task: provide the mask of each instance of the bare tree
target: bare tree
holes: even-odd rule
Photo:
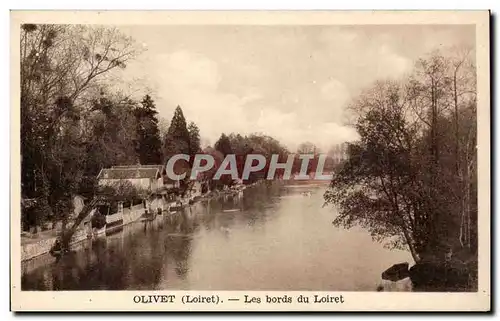
[[[71,196],[77,188],[82,170],[82,163],[84,159],[82,119],[91,109],[92,105],[86,95],[94,97],[104,76],[114,69],[126,67],[126,62],[141,51],[134,44],[133,40],[121,34],[117,29],[100,27],[76,25],[46,25],[24,24],[21,29],[20,55],[21,59],[21,142],[22,164],[22,192],[24,197],[41,199],[40,204],[44,204],[46,212],[48,208],[64,221],[72,205]]]

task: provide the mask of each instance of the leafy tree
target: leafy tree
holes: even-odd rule
[[[297,153],[302,154],[316,154],[318,149],[317,148],[313,143],[309,142],[304,142],[300,144],[297,150]]]
[[[180,106],[176,107],[173,117],[163,143],[163,154],[165,164],[172,156],[178,154],[184,154],[191,155],[191,139],[196,137],[196,135],[194,127],[190,126],[193,131],[192,136],[187,127],[187,123]],[[190,174],[192,161],[192,157],[189,163],[181,160],[176,162],[174,165],[174,172],[177,174],[181,174],[186,173],[185,179],[180,182],[180,194],[183,195],[188,191],[192,183],[190,180]]]
[[[188,125],[189,139],[190,155],[193,156],[196,154],[201,151],[200,134],[199,128],[197,126],[194,122],[190,122],[189,127]]]
[[[125,67],[127,61],[133,58],[138,52],[131,39],[123,36],[115,29],[77,25],[30,25],[22,25],[20,50],[21,64],[21,166],[22,197],[37,199],[37,204],[47,204],[51,211],[44,211],[43,216],[65,220],[72,208],[72,195],[78,192],[84,169],[86,145],[85,136],[87,129],[83,127],[85,117],[92,112],[90,103],[95,97],[95,92],[103,76],[114,69]],[[32,220],[39,223],[42,219]],[[41,211],[37,215],[42,216]]]
[[[325,194],[325,203],[338,205],[339,214],[334,221],[335,225],[347,227],[361,225],[367,228],[376,240],[388,242],[389,246],[408,247],[416,262],[443,262],[450,259],[460,265],[473,260],[477,249],[474,239],[477,229],[477,199],[473,194],[476,189],[475,151],[471,143],[475,138],[475,125],[469,121],[475,118],[475,78],[469,74],[473,68],[462,74],[463,89],[460,94],[455,86],[456,60],[435,53],[429,57],[419,61],[413,74],[402,82],[390,81],[378,82],[372,87],[364,91],[351,105],[351,110],[356,117],[355,126],[360,137],[358,141],[348,144],[348,156],[335,174],[329,189]],[[463,175],[467,177],[466,184],[459,178]]]
[[[251,173],[249,180],[251,182],[267,177],[268,172],[271,158],[273,154],[279,155],[278,160],[280,162],[286,162],[289,152],[279,141],[272,137],[264,134],[255,133],[248,136],[249,146],[251,146],[252,152],[253,153],[264,155],[266,159],[266,163],[264,168],[257,172]],[[276,171],[276,175],[279,175],[283,173],[282,169]]]
[[[147,94],[143,99],[140,106],[136,107],[134,111],[137,124],[137,139],[136,150],[141,164],[161,164],[161,146],[156,107],[152,98]]]
[[[235,153],[237,162],[238,172],[241,176],[245,164],[246,158],[248,154],[258,154],[263,155],[266,159],[266,166],[260,171],[251,173],[246,183],[250,183],[267,176],[268,171],[271,158],[273,154],[279,155],[278,162],[286,162],[288,155],[288,150],[277,140],[272,137],[262,134],[255,133],[247,136],[243,136],[239,134],[231,133],[228,137],[230,142],[231,150]],[[276,171],[277,175],[283,172],[281,169]],[[229,150],[226,146],[220,148]],[[226,143],[221,144],[225,145]]]
[[[221,186],[220,182],[218,181],[213,180],[213,176],[214,177],[224,158],[224,156],[219,151],[214,148],[210,146],[205,147],[202,152],[205,154],[211,155],[214,159],[214,166],[206,171],[202,173],[200,173],[200,178],[204,181],[208,181],[210,189],[211,190]]]
[[[183,114],[181,107],[177,106],[175,110],[174,115],[170,123],[170,126],[165,138],[164,143],[164,161],[166,162],[172,156],[176,154],[190,154],[190,137],[189,132],[187,128],[186,120]]]
[[[138,188],[129,181],[125,180],[126,181],[119,181],[109,185],[101,186],[97,190],[97,194],[99,198],[109,201],[119,201],[132,200],[143,199],[148,196],[148,191],[143,189]]]
[[[377,108],[370,109],[359,117],[356,127],[360,136],[360,141],[349,145],[349,157],[339,171],[335,173],[330,189],[325,195],[326,201],[338,204],[340,215],[335,219],[334,224],[350,227],[356,224],[360,224],[368,229],[374,238],[380,241],[390,238],[393,246],[399,247],[407,244],[415,260],[419,260],[413,236],[410,232],[419,213],[412,211],[404,211],[404,207],[401,203],[404,199],[401,193],[405,184],[413,184],[410,152],[406,146],[413,146],[415,142],[410,140],[416,136],[410,134],[410,128],[400,114],[399,88],[390,84],[384,84],[377,87],[378,97],[374,97],[367,93],[357,101],[359,110],[377,101]]]
[[[240,176],[243,172],[245,162],[247,155],[253,153],[254,149],[253,149],[250,141],[247,136],[243,136],[239,134],[231,133],[228,137],[230,141],[231,149],[234,153],[236,157],[237,168]]]
[[[169,123],[167,119],[159,115],[158,116],[158,127],[161,140],[164,141],[169,128]]]

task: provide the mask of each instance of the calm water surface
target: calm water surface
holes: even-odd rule
[[[333,227],[331,223],[337,213],[331,208],[322,208],[324,187],[269,187],[261,186],[247,189],[242,199],[211,200],[199,202],[181,213],[159,216],[153,222],[137,222],[125,227],[123,231],[99,240],[86,242],[75,252],[62,258],[58,263],[48,255],[23,263],[22,290],[151,290],[158,289],[193,290],[314,290],[373,291],[380,280],[381,272],[393,264],[411,260],[410,254],[404,251],[389,250],[372,240],[368,232],[360,228],[348,230]],[[303,196],[303,191],[311,191],[311,196]]]

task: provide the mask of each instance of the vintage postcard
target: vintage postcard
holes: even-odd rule
[[[465,11],[235,12],[171,11],[11,11],[11,311],[490,311],[490,146],[489,11]]]

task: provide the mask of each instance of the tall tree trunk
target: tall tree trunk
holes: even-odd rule
[[[458,65],[455,69],[453,77],[453,87],[454,109],[455,149],[455,157],[456,175],[458,183],[458,188],[456,189],[459,194],[457,198],[461,201],[457,202],[459,208],[460,217],[459,240],[462,247],[465,245],[467,237],[467,228],[466,230],[467,223],[465,217],[466,213],[465,209],[466,203],[464,191],[464,185],[463,178],[460,161],[459,124],[458,100],[457,87],[457,79]]]

